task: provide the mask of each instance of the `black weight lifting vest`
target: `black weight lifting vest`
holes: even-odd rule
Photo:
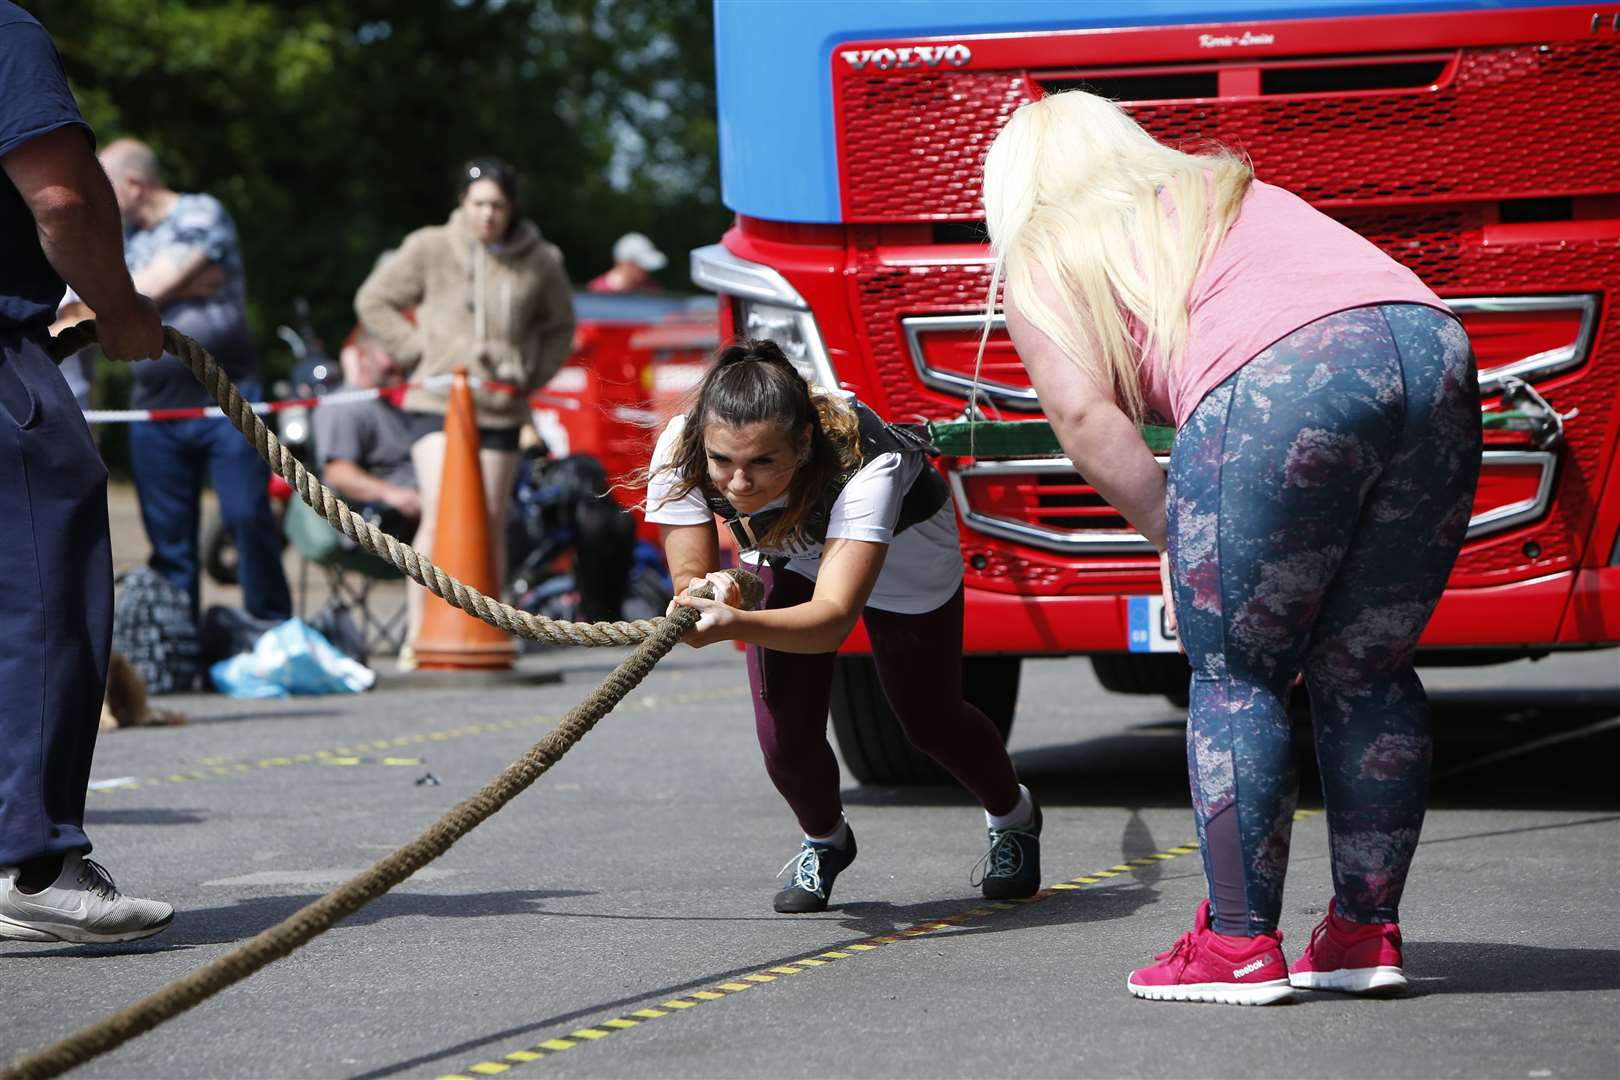
[[[862,465],[886,453],[913,454],[928,458],[938,454],[917,426],[888,424],[862,402],[852,401],[858,418]],[[950,495],[944,479],[936,469],[926,461],[902,499],[899,516],[893,532],[897,536],[910,527],[934,516],[946,503]],[[710,509],[725,521],[739,547],[743,552],[758,551],[757,538],[766,535],[786,508],[776,507],[751,515],[742,514],[706,481],[702,490]],[[831,512],[838,497],[862,466],[858,465],[835,478],[795,537],[795,545],[817,546],[825,543]],[[790,552],[759,552],[777,570],[796,555]]]

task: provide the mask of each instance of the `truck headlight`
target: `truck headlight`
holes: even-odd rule
[[[740,258],[716,243],[691,252],[691,278],[696,284],[732,298],[735,327],[739,335],[775,341],[798,371],[810,382],[836,390],[840,384],[827,353],[812,312],[798,292],[774,268]]]
[[[735,325],[740,336],[770,340],[778,344],[792,364],[808,381],[834,389],[838,386],[836,375],[827,359],[814,318],[809,312],[767,303],[738,299],[734,303]]]

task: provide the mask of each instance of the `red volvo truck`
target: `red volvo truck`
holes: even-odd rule
[[[1185,147],[1213,139],[1250,155],[1258,177],[1292,190],[1377,243],[1447,299],[1469,330],[1478,356],[1487,416],[1482,478],[1466,545],[1423,641],[1426,662],[1488,662],[1620,643],[1620,321],[1620,6],[1460,1],[1099,0],[1090,4],[848,3],[761,5],[720,0],[715,9],[723,190],[736,221],[720,242],[692,253],[693,280],[722,295],[722,332],[775,337],[813,380],[853,390],[891,420],[960,419],[967,405],[989,274],[978,179],[982,154],[1013,108],[1043,94],[1079,86],[1120,101],[1158,139]],[[959,514],[967,588],[967,692],[1007,729],[1012,719],[1022,658],[1087,654],[1108,689],[1185,696],[1187,667],[1160,623],[1156,560],[1148,544],[1061,458],[955,454],[941,459]],[[897,732],[857,632],[840,659],[832,720],[848,765],[863,782],[908,782],[933,775]],[[1036,397],[1000,325],[994,325],[979,387],[982,414],[997,420],[1039,419]]]

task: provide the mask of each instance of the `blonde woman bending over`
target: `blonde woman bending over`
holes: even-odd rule
[[[1254,179],[1246,162],[1225,151],[1193,156],[1159,144],[1112,102],[1074,91],[1021,106],[991,146],[984,165],[984,203],[1010,334],[1064,448],[1079,471],[1159,549],[1165,602],[1192,664],[1187,760],[1208,888],[1190,932],[1127,981],[1137,997],[1260,1005],[1290,999],[1296,987],[1382,994],[1405,989],[1397,910],[1424,814],[1431,746],[1428,703],[1413,667],[1414,647],[1441,593],[1467,528],[1480,460],[1480,394],[1467,336],[1435,293],[1369,242],[1288,192]],[[1290,974],[1277,927],[1297,788],[1283,694],[1301,672],[1309,690],[1327,814],[1334,898]],[[1177,431],[1167,479],[1136,428],[1147,413],[1173,420]]]

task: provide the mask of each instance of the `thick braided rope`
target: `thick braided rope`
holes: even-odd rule
[[[273,962],[289,954],[427,865],[539,778],[650,673],[651,669],[699,619],[694,608],[678,608],[673,616],[659,620],[651,635],[581,703],[515,762],[414,839],[352,879],[220,957],[175,980],[137,1002],[90,1025],[44,1049],[16,1059],[0,1071],[0,1080],[39,1080],[60,1075],[160,1025]],[[742,589],[744,607],[756,607],[762,592],[760,579],[743,571],[729,571]]]
[[[660,620],[583,623],[557,621],[511,607],[451,577],[416,550],[365,521],[286,449],[246,402],[212,356],[200,344],[171,327],[163,327],[166,351],[182,360],[216,400],[226,416],[277,474],[287,481],[299,497],[334,528],[455,607],[511,635],[558,645],[587,646],[626,646],[648,640]],[[58,361],[97,341],[95,320],[86,320],[62,331],[51,343],[51,355]]]

